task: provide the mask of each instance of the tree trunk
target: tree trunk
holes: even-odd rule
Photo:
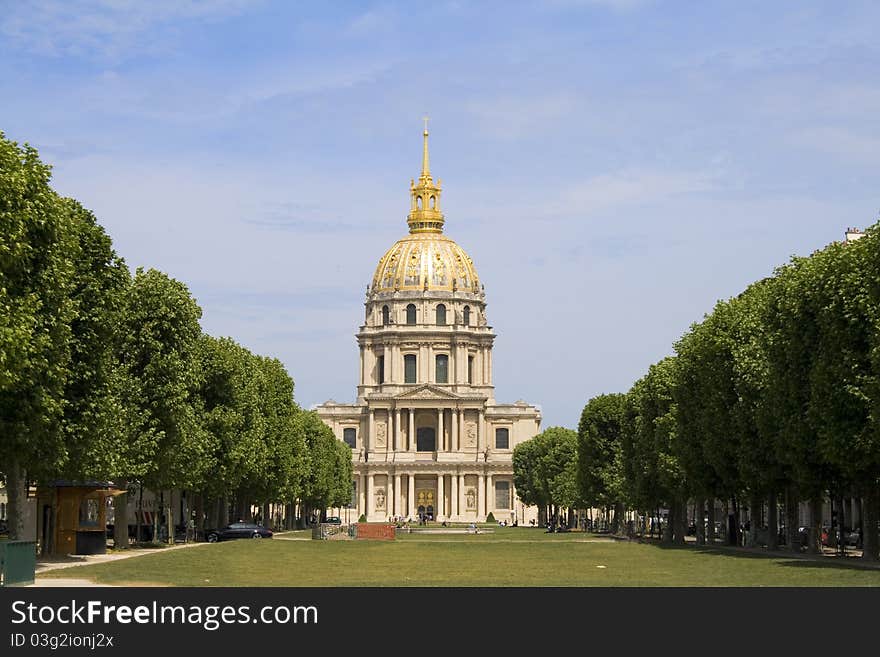
[[[778,550],[778,511],[777,496],[776,492],[772,492],[768,495],[767,534],[767,550],[774,551]]]
[[[669,505],[668,512],[667,522],[662,531],[662,542],[666,544],[671,544],[673,541],[673,534],[675,510],[675,504],[674,502]],[[659,516],[659,510],[658,512],[658,518]]]
[[[875,485],[868,489],[862,499],[861,509],[862,513],[863,543],[863,559],[871,562],[878,561],[880,557],[880,536],[878,536],[878,519],[880,519],[880,495]]]
[[[205,523],[205,501],[203,493],[196,494],[195,505],[195,520],[194,524],[195,532],[193,538],[194,541],[198,541],[200,537],[204,535]]]
[[[715,497],[710,497],[707,501],[707,541],[710,545],[715,543],[716,537],[716,529],[715,525],[716,521],[715,508]]]
[[[6,465],[7,505],[7,519],[9,540],[24,540],[24,519],[26,508],[25,472],[16,458],[10,458]]]
[[[174,545],[175,538],[175,534],[173,518],[174,518],[173,510],[173,491],[169,489],[169,494],[166,518],[167,543],[170,545]]]
[[[809,528],[808,553],[813,554],[821,554],[820,534],[821,528],[821,511],[822,499],[813,497],[809,502],[809,509],[810,519]]]
[[[161,517],[164,506],[164,492],[161,492],[157,499],[154,493],[154,502],[153,525],[153,533],[151,543],[155,545],[159,544],[160,540],[161,524]]]
[[[732,512],[729,509],[728,516],[728,545],[739,545],[739,505],[736,497],[731,498]]]
[[[801,546],[801,541],[798,529],[799,520],[798,515],[798,504],[799,502],[792,486],[787,486],[785,494],[785,510],[786,518],[785,522],[786,528],[786,540],[789,551],[796,552],[800,552]]]
[[[129,545],[128,542],[128,517],[127,513],[128,507],[128,492],[113,497],[114,519],[114,549],[127,549]],[[128,481],[120,481],[119,485],[121,489],[127,490]]]
[[[136,542],[139,543],[142,541],[142,530],[143,508],[143,486],[139,484],[138,487],[138,501],[136,511]]]
[[[697,545],[706,545],[705,508],[705,500],[701,498],[695,501],[694,516],[695,514],[695,533]]]
[[[268,528],[272,528],[272,521],[271,516],[270,505],[267,501],[262,505],[262,509],[261,513],[262,517],[262,522],[263,526]]]
[[[760,522],[761,510],[763,502],[760,496],[754,494],[750,502],[749,517],[749,537],[748,542],[751,547],[758,547],[758,534]]]
[[[675,516],[673,532],[673,542],[680,545],[685,545],[685,539],[687,528],[687,504],[686,500],[680,500],[675,503]]]

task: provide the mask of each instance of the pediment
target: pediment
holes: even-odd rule
[[[407,391],[392,397],[399,400],[410,399],[461,399],[460,396],[438,387],[426,384],[415,389]]]

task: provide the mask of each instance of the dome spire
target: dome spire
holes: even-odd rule
[[[445,219],[440,211],[440,199],[441,189],[439,179],[435,185],[430,172],[428,144],[428,117],[424,117],[422,170],[417,182],[411,179],[411,208],[407,221],[411,233],[441,233]]]
[[[428,129],[428,125],[429,117],[425,116],[423,119],[425,125],[423,135],[423,150],[422,169],[420,179],[420,181],[430,181],[431,179],[429,164],[429,159],[428,138],[429,134]]]

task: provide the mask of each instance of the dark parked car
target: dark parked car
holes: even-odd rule
[[[274,534],[264,527],[253,523],[236,522],[228,525],[226,527],[206,532],[206,540],[209,542],[216,542],[226,540],[245,538],[261,539],[262,538],[271,538]]]
[[[332,524],[341,525],[342,523],[341,518],[337,516],[327,516],[323,522],[323,523],[328,524]]]

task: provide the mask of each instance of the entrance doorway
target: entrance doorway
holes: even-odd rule
[[[434,427],[422,427],[417,429],[416,446],[418,452],[431,452],[436,451],[436,435]]]
[[[416,491],[416,511],[417,515],[420,519],[424,517],[428,520],[434,520],[435,514],[435,491],[432,489],[420,489]]]

